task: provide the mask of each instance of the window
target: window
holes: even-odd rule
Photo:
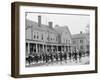
[[[73,41],[73,44],[76,44],[76,41]]]
[[[89,45],[85,46],[88,48],[86,49],[89,49]]]
[[[39,38],[38,33],[37,31],[37,40]]]
[[[34,38],[35,40],[36,36],[34,33]]]
[[[42,33],[41,38],[43,41],[43,35]]]
[[[57,38],[56,36],[56,40],[57,42]]]
[[[70,45],[70,41],[69,39],[69,43]]]
[[[67,39],[66,42],[67,44]]]
[[[63,42],[65,42],[65,38],[63,38]]]
[[[36,33],[34,31],[33,36],[35,40],[36,37]]]
[[[39,38],[38,34],[37,36],[37,40]]]
[[[83,43],[83,40],[80,40],[80,43]]]
[[[81,44],[80,49],[83,49],[83,46]]]
[[[50,35],[48,33],[47,40],[50,41]]]

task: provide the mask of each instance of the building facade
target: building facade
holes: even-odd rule
[[[26,19],[26,35],[25,33],[26,37],[26,56],[29,56],[27,55],[37,53],[42,54],[42,52],[45,53],[55,52],[56,50],[56,52],[59,51],[70,51],[71,47],[72,44],[70,43],[72,42],[71,39],[71,34],[67,26],[62,27],[64,28],[59,27],[53,28],[53,22],[48,22],[48,25],[45,25],[41,23],[41,16],[38,16],[38,22],[36,22],[29,20]]]
[[[89,53],[89,35],[86,33],[84,33],[80,32],[80,34],[76,34],[72,35],[72,46],[73,44],[72,48],[73,46],[73,52],[74,50],[86,52],[88,51]]]
[[[62,47],[63,52],[64,51],[71,52],[72,50],[71,51],[72,42],[72,38],[69,28],[68,30],[68,26],[61,26],[57,25],[56,24],[55,29],[60,35],[59,40],[60,42],[58,43],[61,43]]]

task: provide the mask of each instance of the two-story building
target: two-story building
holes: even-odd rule
[[[71,35],[71,33],[69,29],[68,30],[68,26],[58,26],[60,25],[53,26],[53,22],[49,21],[51,22],[48,22],[48,25],[42,24],[41,18],[42,18],[39,14],[38,18],[38,22],[33,21],[26,19],[26,31],[25,29],[26,33],[25,31],[26,40],[25,38],[26,42],[26,56],[28,56],[30,54],[37,53],[42,54],[42,52],[47,53],[49,52],[60,51],[72,52],[72,51],[76,50],[80,51],[79,50],[83,51],[87,52],[85,51],[89,51],[89,35],[85,33],[80,32],[80,34],[75,34]]]
[[[59,48],[60,52],[61,50],[63,51],[67,51],[67,52],[71,51],[72,42],[71,44],[72,40],[72,39],[70,31],[68,28],[68,26],[61,26],[57,25],[56,24],[55,29],[60,35],[59,40],[59,42],[60,40],[59,45],[61,45],[61,49],[60,51],[60,46]]]
[[[33,54],[35,51],[35,53],[39,53],[41,54],[43,52],[48,53],[46,52],[53,51],[51,52],[56,51],[71,51],[71,41],[72,43],[71,38],[71,34],[67,26],[58,26],[57,28],[57,24],[54,29],[53,22],[48,22],[48,25],[42,24],[41,17],[42,16],[38,16],[38,22],[33,21],[26,19],[26,35],[25,33],[26,37],[26,56],[28,56],[28,54]]]
[[[48,22],[48,25],[45,25],[41,23],[41,16],[38,16],[38,22],[35,22],[30,20],[26,20],[26,53],[27,55],[31,53],[32,55],[34,52],[39,53],[41,54],[42,52],[57,51],[58,48],[57,47],[58,41],[59,43],[58,37],[58,33],[53,27],[53,22]]]
[[[73,51],[75,50],[80,51],[86,52],[89,51],[89,35],[86,33],[79,32],[81,33],[72,35],[72,39]]]

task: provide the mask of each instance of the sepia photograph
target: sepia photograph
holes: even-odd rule
[[[57,14],[49,13],[42,13],[26,12],[25,15],[25,33],[26,55],[25,53],[26,62],[25,66],[27,67],[48,66],[52,66],[73,65],[71,66],[78,65],[86,65],[90,64],[90,30],[90,15],[80,14],[63,14],[55,13]]]

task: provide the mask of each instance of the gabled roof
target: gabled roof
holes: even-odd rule
[[[66,33],[67,31],[72,38],[71,33],[69,29],[68,26],[57,26],[59,27],[55,27],[55,30],[60,33],[64,32],[65,29],[66,31]]]
[[[80,34],[82,33],[78,34],[73,34],[72,37],[74,39],[82,38],[86,38],[86,35],[88,34],[84,33]]]
[[[39,27],[37,22],[29,20],[26,20],[26,29],[31,28],[41,30],[50,31],[48,32],[58,33],[54,28],[50,28],[48,25],[42,24],[41,23],[41,27]]]

